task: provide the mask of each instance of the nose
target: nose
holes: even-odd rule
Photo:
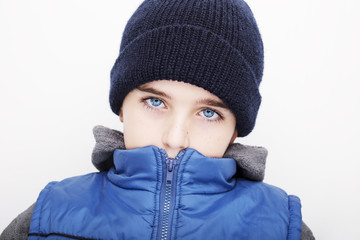
[[[189,133],[189,127],[186,121],[187,120],[185,120],[181,118],[177,117],[168,120],[167,123],[164,127],[162,137],[162,143],[166,151],[168,156],[172,158],[175,158],[180,151],[189,147],[190,142]]]

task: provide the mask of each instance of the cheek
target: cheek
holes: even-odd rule
[[[138,148],[150,145],[157,145],[159,140],[159,136],[158,132],[162,122],[153,117],[149,113],[145,112],[141,109],[136,109],[125,112],[124,117],[123,115],[124,121],[123,125],[124,127],[124,138],[126,149]]]
[[[219,125],[215,126],[211,126],[211,124],[216,125],[218,123],[212,123],[208,126],[204,125],[200,126],[192,131],[191,138],[191,147],[197,150],[204,155],[210,157],[215,157],[219,158],[223,156],[230,143],[231,139],[233,135],[234,129],[225,126]]]

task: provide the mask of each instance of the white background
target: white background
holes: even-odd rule
[[[360,192],[359,170],[360,100],[359,94],[360,80],[359,68],[360,63],[359,0],[296,0],[247,0],[257,20],[265,46],[265,68],[261,91],[263,98],[255,130],[247,137],[237,140],[244,144],[265,146],[269,152],[265,181],[283,188],[289,193],[300,196],[303,204],[303,218],[313,231],[317,239],[360,239]],[[90,159],[93,146],[92,127],[99,124],[116,129],[122,129],[117,116],[111,112],[108,102],[109,78],[111,68],[118,53],[122,33],[125,23],[141,1],[45,0],[0,0],[0,159],[1,163],[0,186],[1,193],[0,216],[0,232],[4,229],[12,219],[34,202],[42,188],[50,181],[95,171]]]

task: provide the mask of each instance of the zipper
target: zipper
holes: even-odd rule
[[[179,154],[174,158],[169,158],[166,153],[164,149],[160,149],[161,154],[164,162],[164,178],[162,186],[161,195],[160,213],[158,235],[158,239],[164,240],[166,239],[170,239],[171,233],[172,218],[175,204],[174,201],[176,194],[176,177],[179,163],[181,159],[184,154],[184,150],[179,152]]]

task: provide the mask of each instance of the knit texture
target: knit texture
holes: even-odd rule
[[[118,115],[125,96],[133,89],[143,84],[156,80],[173,80],[186,82],[203,88],[219,97],[233,112],[237,120],[238,136],[246,136],[251,132],[254,126],[261,99],[259,88],[263,73],[263,43],[254,17],[248,5],[241,0],[145,0],[129,20],[124,31],[121,43],[119,55],[111,71],[111,82],[109,100],[113,112]]]
[[[5,229],[1,234],[0,236],[0,240],[27,240],[30,227],[31,220],[33,211],[35,206],[35,202],[26,210],[17,216]]]

